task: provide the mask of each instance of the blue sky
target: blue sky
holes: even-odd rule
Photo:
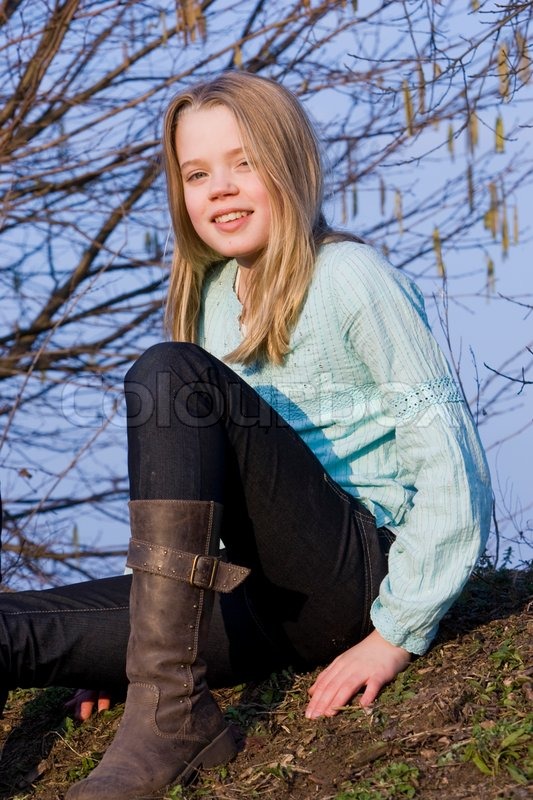
[[[493,375],[485,364],[497,369],[516,353],[520,355],[501,370],[518,377],[522,367],[533,374],[533,356],[524,348],[533,341],[532,317],[527,308],[502,299],[506,296],[526,305],[533,302],[533,280],[530,262],[530,213],[532,189],[526,183],[508,194],[507,203],[510,216],[517,205],[521,230],[520,241],[504,259],[499,241],[492,243],[480,223],[452,246],[442,245],[447,279],[446,287],[437,271],[431,243],[434,226],[451,230],[464,196],[451,194],[448,202],[416,219],[404,221],[404,233],[395,219],[396,190],[401,189],[404,211],[430,203],[435,187],[448,180],[464,178],[467,142],[455,123],[453,159],[448,148],[449,132],[445,123],[408,139],[397,158],[381,159],[391,140],[370,136],[351,141],[354,165],[371,159],[376,168],[360,176],[357,186],[358,215],[351,216],[353,187],[347,190],[348,219],[343,220],[341,196],[328,197],[330,220],[363,235],[378,247],[387,245],[391,262],[415,278],[427,298],[427,309],[435,333],[446,352],[451,344],[451,354],[475,413],[479,412],[480,430],[490,462],[502,535],[517,540],[516,528],[531,532],[533,525],[533,491],[530,478],[529,456],[533,448],[532,387],[511,384]],[[101,418],[108,422],[108,431],[96,443],[90,463],[93,476],[105,476],[116,468],[125,474],[125,432],[119,415],[112,417],[113,402],[120,395],[120,385],[105,388],[96,377],[94,392],[79,388],[77,381],[62,386],[62,408],[50,407],[47,419],[36,414],[30,425],[38,453],[32,466],[25,442],[3,453],[3,487],[8,495],[15,480],[27,483],[19,497],[23,503],[50,490],[54,467],[62,474],[74,448],[79,446],[79,427],[86,427],[87,438],[97,433]],[[480,146],[491,154],[480,167],[476,189],[477,208],[483,210],[489,201],[487,183],[503,163],[510,162],[507,184],[521,171],[532,171],[531,113],[532,85],[521,91],[519,103],[494,105],[480,112]],[[359,93],[369,88],[356,80],[340,92],[309,93],[304,100],[316,120],[325,130],[350,102],[354,131],[365,131],[365,113],[375,113],[378,118],[398,112],[403,120],[401,82],[417,78],[407,73],[387,77],[396,88],[381,95],[372,85],[369,106],[360,103]],[[352,55],[371,58],[378,52],[386,54],[388,43],[376,22],[353,27],[350,4],[337,17],[347,30],[335,37],[327,56],[340,74],[365,65]],[[164,191],[161,183],[149,209],[135,210],[117,236],[116,250],[143,254],[146,226],[156,226],[164,239],[166,224]],[[128,535],[126,505],[96,515],[88,508],[78,521],[80,538],[90,544],[125,545]],[[447,14],[451,32],[460,31],[464,43],[483,17],[465,13],[465,3],[452,2],[431,7]],[[123,122],[93,145],[90,127],[79,144],[88,154],[120,144],[131,132]],[[127,118],[137,126],[135,136],[157,139],[161,116],[150,107]],[[28,264],[30,279],[24,287],[28,306],[38,306],[48,290],[45,277],[34,272],[30,257]],[[66,496],[91,478],[87,469],[75,469],[60,480],[58,490]],[[90,302],[97,292],[112,295],[120,278],[110,272],[85,295],[76,299],[76,303]],[[136,77],[146,89],[157,82],[162,65],[157,57],[148,68],[139,64]],[[75,263],[75,239],[67,237],[53,242],[58,262],[68,265],[69,254]],[[494,125],[496,113],[501,113],[508,136],[503,155],[494,155]],[[180,42],[165,51],[171,67],[179,67],[187,56]],[[391,43],[401,34],[400,4],[389,4],[387,13],[399,15],[399,23],[388,27]],[[82,234],[88,234],[98,221],[88,202]],[[126,281],[155,279],[159,271],[156,267],[152,272],[127,273]],[[0,320],[9,330],[13,320],[5,297],[0,308]],[[133,342],[142,347],[161,337],[156,320],[143,342]],[[290,71],[282,78],[291,86],[301,86],[302,75]],[[487,288],[487,257],[495,264],[494,286]],[[407,263],[415,251],[427,245],[427,252],[411,264]],[[18,469],[35,466],[32,479],[19,476]],[[20,245],[13,240],[13,250],[2,253],[8,264]],[[449,342],[440,323],[447,308]],[[230,5],[241,22],[247,7]],[[189,57],[199,57],[203,44],[198,39]],[[74,108],[74,124],[90,109]],[[381,184],[387,188],[384,210],[380,203]],[[328,160],[335,164],[335,149],[326,148]],[[49,518],[51,536],[60,518]],[[446,43],[446,30],[438,30],[437,40]],[[165,99],[162,92],[155,104],[159,113]],[[478,381],[484,388],[478,404],[476,398]],[[206,48],[219,40],[211,32]],[[116,442],[112,447],[99,447],[107,439]],[[525,557],[526,551],[516,549],[515,558]],[[496,403],[490,400],[499,390],[503,393]],[[70,330],[64,331],[64,341],[69,342]],[[364,14],[377,4],[365,4]],[[126,86],[134,94],[135,82]]]

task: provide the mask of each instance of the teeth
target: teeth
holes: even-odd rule
[[[243,217],[247,216],[252,212],[246,211],[235,211],[237,212],[232,212],[216,217],[214,221],[217,223],[223,223],[239,219]]]

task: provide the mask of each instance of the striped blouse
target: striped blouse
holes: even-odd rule
[[[323,245],[317,259],[315,274],[300,316],[291,336],[291,349],[282,365],[231,365],[294,428],[316,455],[329,475],[371,511],[378,527],[387,525],[397,536],[389,555],[389,570],[371,610],[372,622],[385,639],[414,653],[424,653],[436,633],[439,621],[461,591],[485,545],[490,525],[491,489],[487,463],[471,415],[448,364],[430,331],[421,294],[412,282],[388,264],[372,247],[350,241]],[[233,289],[237,270],[235,260],[211,269],[205,280],[198,343],[220,359],[237,346],[242,337],[238,319],[242,308]]]

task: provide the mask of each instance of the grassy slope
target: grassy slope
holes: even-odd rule
[[[371,800],[414,798],[426,800],[465,798],[529,798],[527,781],[532,779],[532,622],[530,614],[533,574],[508,571],[495,573],[486,572],[472,580],[458,604],[443,622],[438,640],[428,655],[412,664],[382,695],[369,716],[354,705],[333,719],[310,722],[303,717],[307,689],[314,675],[279,674],[260,684],[243,686],[217,693],[242,747],[237,759],[227,767],[205,773],[189,788],[174,787],[164,795],[168,798],[239,800],[270,798],[277,800]],[[64,796],[69,784],[88,773],[110,741],[120,720],[121,705],[79,727],[64,717],[65,690],[12,692],[0,727],[3,752],[0,767],[0,800],[56,800]]]

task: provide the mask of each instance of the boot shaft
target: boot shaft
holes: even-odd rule
[[[214,589],[228,591],[242,581],[249,572],[244,568],[220,562],[218,558],[222,507],[214,502],[167,500],[137,500],[130,503],[131,530],[132,534],[127,563],[133,570],[130,604],[131,629],[127,655],[127,673],[130,683],[147,684],[157,687],[159,698],[155,721],[162,732],[175,733],[175,707],[184,705],[190,710],[197,706],[199,713],[203,704],[206,667],[202,657],[202,644],[206,643],[214,598]]]

